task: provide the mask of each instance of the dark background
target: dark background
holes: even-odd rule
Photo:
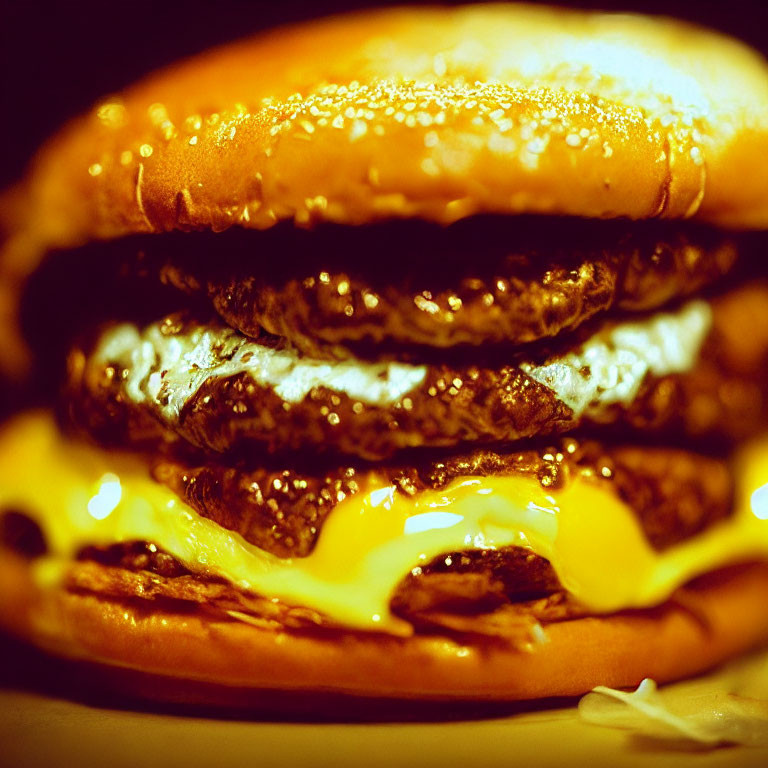
[[[81,0],[37,2],[33,0],[0,0],[0,47],[2,82],[0,97],[0,188],[19,176],[33,151],[64,120],[86,109],[100,97],[117,90],[150,70],[205,48],[277,24],[373,5],[349,0],[277,0],[271,3],[254,0],[131,0]],[[768,0],[701,0],[692,3],[679,0],[594,0],[590,2],[566,0],[559,5],[664,13],[702,22],[743,38],[768,54]]]

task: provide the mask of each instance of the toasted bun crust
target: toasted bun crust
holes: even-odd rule
[[[475,213],[538,213],[601,217],[689,217],[740,228],[768,226],[768,165],[755,159],[768,156],[768,66],[756,53],[729,38],[671,20],[578,12],[523,5],[493,5],[448,9],[389,9],[335,18],[274,31],[202,54],[150,77],[74,121],[39,151],[25,184],[3,201],[5,230],[11,234],[0,256],[0,312],[12,316],[19,282],[34,269],[45,250],[131,234],[182,229],[267,228],[290,218],[303,225],[322,220],[358,224],[389,217],[420,217],[444,224]]]
[[[567,621],[546,625],[546,641],[528,651],[468,639],[465,644],[444,638],[417,636],[405,640],[382,635],[349,632],[325,636],[277,632],[238,621],[224,621],[197,613],[177,614],[158,607],[114,602],[94,595],[38,590],[33,584],[27,564],[10,555],[0,560],[0,625],[54,653],[175,678],[246,689],[321,691],[373,696],[431,699],[519,700],[580,694],[597,685],[631,686],[647,676],[663,682],[700,672],[768,638],[768,564],[742,566],[705,577],[685,591],[686,606],[673,602],[653,610]],[[147,692],[149,696],[162,697],[162,689]]]
[[[43,149],[32,168],[30,219],[43,221],[50,242],[62,245],[138,232],[241,226],[260,229],[290,217],[301,223],[320,219],[356,224],[392,216],[418,216],[444,223],[478,212],[564,214],[591,217],[691,217],[742,227],[768,225],[768,169],[753,162],[768,148],[768,66],[758,55],[731,39],[672,20],[578,12],[522,5],[491,5],[452,9],[400,9],[369,12],[281,29],[200,55],[152,76],[73,123]]]

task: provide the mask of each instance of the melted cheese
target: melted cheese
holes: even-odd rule
[[[110,329],[104,334],[95,353],[96,360],[104,364],[118,364],[126,373],[124,386],[127,395],[136,403],[150,402],[169,420],[176,419],[184,405],[209,378],[227,377],[246,372],[261,386],[270,387],[286,402],[299,403],[316,387],[323,386],[363,402],[383,406],[392,405],[424,380],[427,370],[425,366],[414,366],[395,362],[369,363],[357,360],[327,361],[303,357],[293,348],[275,349],[248,339],[230,328],[220,327],[198,327],[186,333],[166,333],[161,324],[150,325],[141,332],[132,324],[123,324]]]
[[[40,575],[51,574],[50,563],[67,563],[83,546],[142,540],[152,542],[193,569],[219,575],[242,587],[292,603],[317,609],[347,626],[407,634],[411,627],[389,613],[389,599],[399,581],[412,569],[447,551],[511,545],[524,546],[550,560],[564,587],[596,613],[659,604],[689,578],[741,558],[768,557],[768,440],[751,448],[745,456],[739,486],[741,502],[733,518],[661,554],[650,548],[633,514],[598,478],[575,475],[562,490],[544,490],[534,478],[521,475],[457,479],[444,489],[405,497],[372,473],[364,491],[339,503],[326,521],[314,552],[304,559],[280,559],[253,546],[239,536],[200,516],[148,476],[146,467],[134,458],[111,454],[61,438],[50,415],[33,412],[14,419],[0,435],[0,508],[15,507],[35,518],[45,534],[52,556],[38,562]]]
[[[127,323],[105,331],[93,356],[100,365],[118,365],[124,371],[124,393],[135,403],[150,403],[168,422],[176,421],[183,407],[208,379],[246,372],[261,386],[270,387],[286,402],[299,403],[315,388],[322,386],[366,403],[381,406],[393,405],[425,381],[427,367],[394,362],[368,363],[360,360],[324,361],[302,356],[292,348],[272,349],[247,338],[227,327],[198,327],[184,333],[169,333],[160,322],[141,330]],[[617,403],[631,405],[647,373],[662,376],[691,369],[711,326],[711,309],[708,303],[696,299],[674,313],[660,313],[644,321],[622,323],[600,331],[575,350],[538,365],[523,363],[520,369],[549,388],[574,411],[577,418],[585,414],[598,418],[603,410]]]
[[[710,305],[703,300],[693,300],[674,313],[659,313],[644,321],[622,323],[596,334],[575,350],[538,366],[527,364],[520,365],[523,371],[555,392],[559,398],[571,408],[577,418],[583,415],[599,418],[603,410],[615,404],[632,405],[646,375],[650,373],[658,377],[690,370],[697,360],[702,345],[711,328],[712,312]]]

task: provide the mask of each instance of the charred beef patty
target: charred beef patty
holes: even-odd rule
[[[281,229],[261,235],[259,253],[254,253],[251,239],[232,237],[224,244],[202,238],[193,245],[188,238],[160,238],[141,246],[143,269],[187,293],[205,295],[228,325],[256,338],[264,331],[286,339],[303,352],[314,356],[343,355],[348,347],[365,356],[384,347],[418,345],[433,348],[494,343],[523,344],[555,336],[608,309],[649,310],[691,294],[721,278],[733,265],[741,246],[738,238],[695,224],[602,222],[522,216],[515,219],[485,216],[458,222],[446,229],[420,222],[392,222],[360,228],[321,227],[313,231]],[[212,260],[208,249],[216,249],[217,259]]]
[[[309,449],[375,459],[386,458],[405,448],[497,443],[566,432],[582,424],[674,437],[744,438],[763,428],[768,400],[768,283],[755,283],[735,289],[709,302],[695,300],[662,314],[609,322],[574,341],[565,339],[561,352],[527,350],[509,354],[515,364],[454,365],[322,361],[309,358],[284,345],[252,341],[228,328],[171,316],[140,331],[134,325],[109,326],[91,349],[75,348],[70,355],[67,401],[71,419],[104,442],[148,448],[179,438],[214,453],[238,450],[279,452]]]
[[[740,233],[725,233],[692,222],[597,222],[570,218],[476,216],[445,228],[419,221],[396,221],[351,228],[326,224],[308,232],[284,224],[258,234],[255,250],[253,233],[230,230],[222,233],[167,233],[157,236],[134,236],[51,253],[27,283],[22,300],[22,325],[31,345],[46,352],[35,361],[42,377],[58,378],[59,347],[104,322],[118,319],[145,325],[161,315],[194,306],[196,315],[206,318],[213,299],[228,325],[258,339],[270,334],[311,357],[327,358],[357,356],[363,359],[445,363],[481,360],[493,348],[500,360],[536,340],[557,347],[573,345],[578,337],[569,333],[596,315],[649,311],[722,282],[732,285],[755,259],[756,238]],[[304,334],[268,323],[263,327],[250,316],[266,295],[283,304],[282,319],[297,313],[308,318]],[[421,340],[386,331],[386,326],[417,322],[426,325]],[[292,292],[301,283],[301,292],[317,293],[310,302]],[[333,325],[331,336],[323,337],[327,323]],[[498,335],[505,323],[511,335]],[[321,320],[325,311],[336,320]]]
[[[722,282],[753,261],[753,237],[723,233],[695,223],[594,221],[564,218],[482,216],[444,227],[416,221],[391,222],[354,228],[324,225],[305,232],[282,224],[267,232],[179,233],[132,237],[51,253],[26,288],[23,318],[26,336],[49,353],[53,338],[93,326],[101,319],[125,318],[143,322],[191,303],[207,311],[213,306],[228,325],[256,339],[266,332],[279,336],[309,356],[415,359],[426,354],[440,361],[456,346],[465,358],[481,345],[497,345],[504,354],[518,345],[549,339],[577,328],[591,318],[611,313],[649,311]]]

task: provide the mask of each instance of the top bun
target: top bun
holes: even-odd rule
[[[324,220],[354,225],[390,217],[419,217],[444,224],[477,213],[540,213],[602,218],[692,217],[735,228],[768,228],[768,163],[754,161],[768,156],[768,64],[748,47],[718,34],[668,19],[580,12],[525,5],[490,5],[448,9],[428,8],[378,10],[276,30],[199,55],[153,75],[71,123],[39,151],[25,183],[2,202],[7,241],[0,259],[0,310],[8,314],[20,281],[34,269],[43,251],[132,234],[184,229],[265,228],[290,218],[302,225]]]
[[[768,64],[744,45],[715,33],[668,19],[589,13],[522,5],[490,5],[448,9],[428,8],[379,10],[281,29],[205,53],[155,74],[76,120],[44,147],[34,163],[24,208],[26,224],[42,227],[50,245],[67,246],[96,238],[179,229],[222,229],[234,224],[261,230],[282,219],[358,224],[388,217],[418,217],[445,223],[476,213],[541,213],[603,218],[691,217],[739,228],[768,226],[768,163],[755,164],[755,158],[768,156]]]

